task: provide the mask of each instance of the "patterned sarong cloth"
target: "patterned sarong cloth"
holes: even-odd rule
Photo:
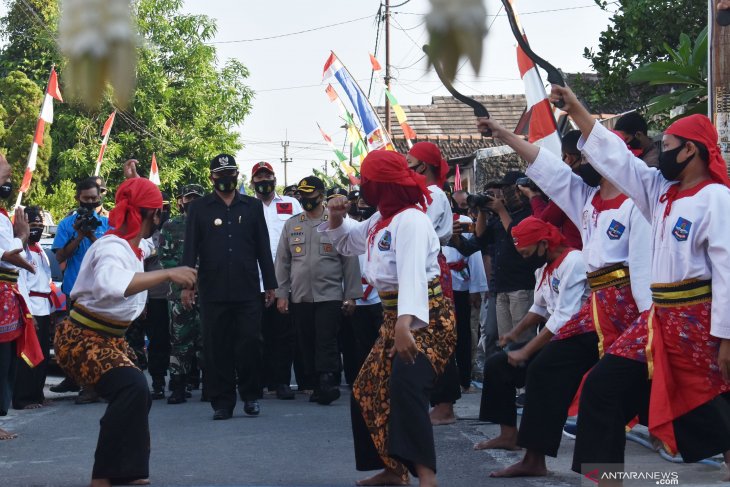
[[[17,283],[18,273],[0,269],[0,343],[16,341],[17,353],[30,367],[34,367],[42,362],[44,358],[36,332],[33,318],[23,297],[18,290]]]
[[[353,387],[353,395],[358,404],[377,451],[386,467],[401,475],[404,479],[408,479],[408,468],[388,455],[388,426],[390,414],[390,392],[389,387],[392,364],[392,360],[388,355],[395,342],[395,327],[397,319],[397,292],[391,293],[380,293],[384,311],[384,319],[380,331],[380,335],[363,365]],[[443,371],[455,347],[456,339],[455,318],[452,300],[444,298],[439,280],[435,279],[429,286],[430,321],[428,326],[411,330],[419,351],[425,355],[433,367],[437,376]]]

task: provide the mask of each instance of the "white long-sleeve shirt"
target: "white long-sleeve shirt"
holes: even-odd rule
[[[639,310],[644,311],[651,307],[651,226],[631,199],[614,200],[618,203],[600,211],[594,205],[594,199],[600,199],[599,189],[589,186],[552,152],[541,149],[536,160],[528,167],[527,174],[565,213],[580,231],[583,243],[583,255],[587,271],[591,272],[616,264],[624,264],[630,268],[632,294]]]
[[[379,230],[372,240],[372,245],[368,241],[368,232],[381,218],[379,211],[366,221],[356,222],[351,219],[344,219],[343,224],[335,229],[329,229],[328,221],[320,225],[320,231],[326,231],[339,253],[350,256],[365,254],[366,258],[362,272],[368,282],[381,292],[398,291],[398,316],[412,315],[425,324],[429,324],[429,307],[428,284],[441,273],[437,260],[440,244],[430,219],[419,209],[407,209],[394,216],[389,225]]]
[[[535,271],[536,285],[534,295],[534,302],[529,311],[547,318],[546,327],[555,335],[576,312],[578,311],[589,294],[583,257],[580,250],[573,250],[567,254],[560,264],[543,280],[543,274],[547,268],[547,264]]]
[[[436,185],[431,185],[427,187],[431,194],[432,202],[428,207],[426,213],[431,221],[441,244],[444,245],[451,239],[453,231],[453,219],[451,205],[445,192]]]
[[[52,275],[49,261],[44,251],[37,252],[26,248],[23,255],[28,261],[32,263],[35,269],[35,274],[24,269],[20,269],[18,279],[18,288],[28,306],[30,311],[33,316],[46,316],[50,315],[52,308],[49,298],[36,296],[30,296],[30,291],[47,294],[51,292],[51,283]]]
[[[280,238],[286,221],[295,215],[300,214],[303,210],[299,201],[292,197],[275,194],[274,198],[267,204],[263,203],[264,216],[268,230],[272,259],[275,261]],[[259,268],[260,291],[264,293],[264,286],[260,270]]]
[[[114,235],[106,235],[95,242],[89,249],[82,262],[78,277],[71,293],[71,298],[94,313],[112,320],[123,321],[132,321],[138,317],[144,309],[147,297],[147,290],[127,297],[123,295],[137,272],[144,272],[143,260],[139,259],[127,241]],[[147,247],[139,246],[144,252]]]
[[[441,248],[448,264],[463,262],[467,265],[462,271],[451,270],[452,282],[453,291],[467,291],[471,294],[478,293],[482,293],[488,291],[488,284],[481,251],[476,252],[467,257],[462,254],[454,247],[446,246]],[[461,214],[459,221],[463,223],[472,223],[472,220],[467,216]],[[469,238],[470,234],[464,234],[465,238]]]
[[[720,184],[701,185],[679,194],[672,204],[670,213],[665,217],[667,202],[661,198],[675,182],[666,180],[658,170],[649,167],[628,150],[622,140],[597,122],[588,139],[581,138],[578,145],[595,169],[608,179],[634,200],[635,204],[652,225],[652,257],[651,278],[653,283],[673,283],[689,279],[712,280],[711,335],[719,338],[730,339],[730,245],[730,189]]]
[[[24,248],[21,240],[14,237],[13,225],[9,217],[4,214],[0,213],[0,259],[5,252]],[[15,271],[18,271],[17,267],[7,262],[0,260],[0,269]]]

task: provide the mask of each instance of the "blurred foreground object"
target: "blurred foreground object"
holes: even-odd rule
[[[79,100],[90,108],[98,106],[102,99],[107,82],[113,87],[116,103],[123,107],[127,105],[134,91],[135,80],[137,37],[133,24],[131,0],[63,0],[61,4],[61,16],[59,24],[59,46],[62,53],[69,61],[65,71],[67,89],[75,100]]]
[[[481,0],[431,0],[432,10],[426,17],[426,23],[430,38],[429,66],[437,60],[443,68],[444,73],[450,81],[454,80],[460,58],[463,54],[468,58],[475,72],[479,73],[482,56],[482,42],[487,33],[486,23],[487,15],[486,9]]]

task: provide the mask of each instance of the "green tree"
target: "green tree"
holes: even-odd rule
[[[233,59],[219,65],[214,47],[208,44],[217,32],[215,22],[207,16],[182,14],[183,0],[139,0],[133,3],[138,30],[144,41],[138,52],[137,85],[130,107],[117,113],[101,172],[111,192],[122,181],[122,162],[128,158],[139,159],[139,174],[147,177],[152,154],[156,153],[163,189],[172,192],[181,184],[194,182],[208,186],[208,161],[219,152],[236,153],[242,146],[236,128],[250,111],[253,92],[245,83],[249,70],[240,62]],[[97,110],[89,111],[73,103],[56,104],[56,117],[50,133],[53,140],[49,177],[34,178],[34,183],[44,186],[43,199],[50,204],[59,204],[65,198],[49,198],[56,191],[65,192],[64,182],[92,175],[101,140],[100,134],[104,121],[114,108],[109,97]],[[58,8],[56,0],[8,0],[9,14],[3,21],[2,35],[8,41],[0,53],[0,67],[4,76],[13,69],[35,73],[31,78],[43,90],[51,65],[56,64],[62,91],[64,87],[63,61],[59,56],[55,42],[44,42],[44,37],[54,39]],[[44,21],[41,27],[39,19],[27,10],[26,2],[30,3]],[[39,104],[31,112],[37,117]],[[11,20],[17,20],[17,25],[10,25]],[[32,195],[28,202],[35,202]]]
[[[672,87],[672,91],[655,97],[650,100],[647,110],[647,115],[660,115],[668,113],[672,108],[685,107],[685,112],[680,116],[684,116],[696,113],[707,113],[708,106],[707,95],[707,70],[708,33],[705,27],[694,42],[685,34],[681,34],[678,48],[674,49],[664,42],[664,48],[668,54],[670,59],[666,61],[656,61],[641,66],[629,74],[628,81],[635,84],[647,84],[651,86],[667,85]]]
[[[677,46],[681,32],[695,39],[707,22],[707,3],[696,0],[593,0],[603,9],[617,12],[611,17],[611,24],[601,33],[598,51],[584,49],[584,57],[589,60],[598,76],[597,82],[580,77],[574,84],[575,92],[596,112],[618,111],[631,109],[645,105],[652,96],[656,95],[656,89],[647,86],[639,87],[630,85],[627,80],[628,75],[640,65],[667,59],[668,55],[663,47],[664,43]]]

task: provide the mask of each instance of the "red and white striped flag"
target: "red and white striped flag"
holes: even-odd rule
[[[561,155],[561,140],[557,130],[557,124],[554,117],[553,110],[548,98],[546,89],[535,64],[518,45],[517,50],[517,58],[520,74],[525,86],[525,91],[529,116],[529,124],[528,141],[545,148],[557,155]],[[515,17],[524,38],[527,42],[527,37],[515,10]],[[515,0],[510,0],[514,10]]]
[[[455,170],[454,191],[461,191],[462,189],[462,184],[461,180],[460,167],[457,161],[455,168]]]
[[[161,184],[159,174],[158,167],[155,154],[153,152],[152,158],[149,179],[151,181],[158,186]]]
[[[106,121],[103,127],[101,135],[103,136],[102,145],[101,143],[100,151],[96,163],[96,167],[95,171],[94,176],[98,176],[100,172],[100,169],[104,154],[109,140],[109,136],[115,119],[116,111],[115,109],[110,115]]]
[[[16,206],[18,207],[22,199],[22,194],[29,189],[32,178],[32,174],[36,168],[38,148],[42,146],[45,128],[46,123],[52,123],[54,118],[53,105],[53,99],[63,102],[58,83],[55,68],[52,68],[44,98],[37,123],[33,140],[27,161],[26,169],[24,175],[20,188]]]

